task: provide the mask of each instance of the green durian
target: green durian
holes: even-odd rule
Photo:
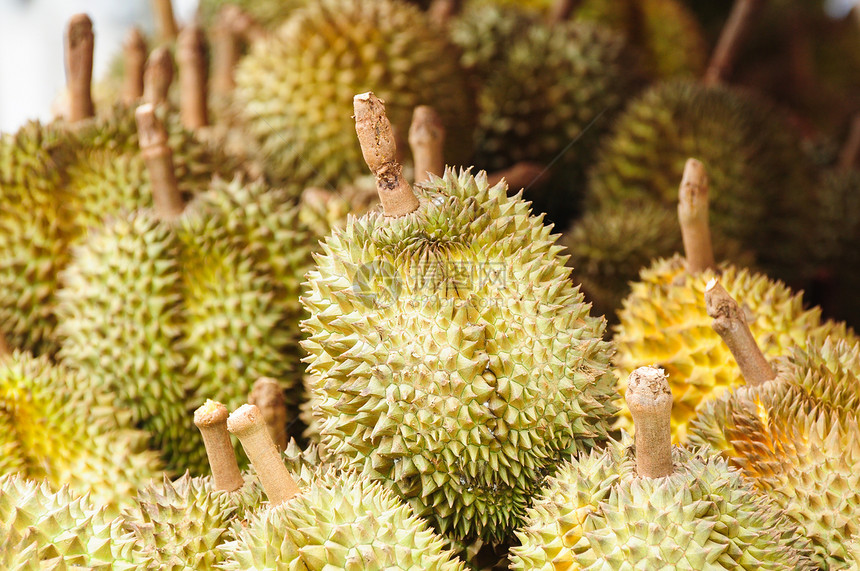
[[[674,472],[669,476],[654,478],[638,476],[631,442],[628,436],[600,451],[593,451],[565,464],[548,482],[529,512],[527,524],[516,534],[522,544],[511,549],[511,568],[516,570],[559,569],[704,569],[813,569],[802,549],[807,543],[803,535],[772,501],[757,492],[747,480],[725,460],[706,451],[674,447],[672,454]]]
[[[405,141],[413,107],[422,104],[433,105],[441,116],[449,134],[446,160],[454,165],[469,159],[474,105],[454,49],[419,9],[400,0],[320,0],[298,11],[271,37],[252,46],[250,54],[241,61],[236,71],[236,103],[246,124],[245,130],[259,141],[260,152],[267,174],[279,183],[288,181],[302,186],[339,186],[364,173],[360,150],[352,134],[351,101],[355,93],[372,89],[391,102],[392,120]]]
[[[611,134],[603,141],[597,163],[590,176],[588,208],[636,208],[643,203],[654,202],[673,208],[677,199],[677,184],[688,157],[694,156],[708,166],[712,197],[711,224],[716,244],[731,238],[756,254],[756,262],[767,271],[785,279],[801,277],[809,269],[801,263],[806,259],[806,232],[802,225],[812,208],[809,189],[814,185],[814,171],[797,138],[781,116],[753,96],[721,86],[707,87],[696,83],[675,81],[657,84],[633,101],[619,117]]]
[[[155,454],[146,451],[147,434],[123,428],[116,419],[124,414],[111,406],[111,397],[87,378],[52,363],[45,356],[36,358],[26,353],[15,352],[0,359],[0,475],[9,474],[36,480],[43,480],[55,489],[65,485],[78,494],[87,493],[93,501],[114,513],[127,502],[135,489],[158,473],[159,463]]]
[[[445,541],[391,492],[378,483],[369,480],[352,471],[338,472],[329,470],[322,474],[298,495],[276,506],[264,509],[255,514],[245,527],[235,527],[236,540],[221,546],[227,559],[222,568],[240,570],[299,569],[317,570],[330,569],[364,569],[369,568],[440,571],[445,570],[463,570],[465,566],[445,548]]]

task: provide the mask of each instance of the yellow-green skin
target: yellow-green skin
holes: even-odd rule
[[[621,394],[625,394],[627,377],[637,367],[651,365],[661,367],[666,371],[674,399],[672,414],[673,440],[677,443],[685,442],[690,421],[704,403],[743,383],[740,371],[728,348],[711,326],[713,319],[707,315],[704,300],[705,287],[710,279],[718,278],[721,284],[745,309],[752,334],[767,358],[781,356],[794,347],[805,347],[809,338],[820,341],[829,335],[853,339],[854,335],[842,325],[822,320],[820,308],[804,309],[801,294],[795,294],[782,283],[731,265],[722,265],[719,274],[709,270],[693,276],[686,272],[684,258],[678,255],[671,258],[658,260],[650,267],[644,269],[618,314],[620,323],[614,329],[613,343],[617,351],[613,358]],[[616,426],[632,430],[632,421],[625,404],[621,403],[622,411]]]
[[[324,243],[314,271],[310,272],[302,300],[310,315],[303,323],[314,418],[319,425],[324,453],[341,457],[372,479],[387,482],[422,516],[456,539],[481,537],[490,540],[506,538],[520,522],[532,495],[558,462],[604,439],[615,393],[608,367],[608,345],[601,339],[605,321],[591,316],[580,292],[573,286],[551,229],[529,213],[529,204],[518,196],[508,197],[504,183],[489,187],[485,173],[448,172],[414,188],[421,204],[415,212],[394,219],[374,210],[360,218],[349,217],[345,230],[333,232]]]
[[[824,569],[856,569],[855,553],[850,549],[849,540],[860,532],[860,428],[856,406],[860,400],[860,346],[846,342],[828,340],[823,344],[810,342],[808,351],[795,350],[791,357],[777,361],[777,379],[757,386],[742,386],[703,407],[691,428],[691,441],[697,445],[707,444],[720,452],[761,490],[771,496],[812,542],[817,566]]]
[[[299,11],[272,37],[253,46],[250,54],[237,66],[235,97],[248,133],[259,141],[259,155],[269,176],[278,184],[287,181],[304,186],[338,187],[367,172],[354,131],[352,100],[356,93],[372,91],[386,102],[386,111],[400,139],[405,141],[415,105],[432,105],[439,114],[446,129],[446,164],[462,164],[470,158],[474,103],[455,49],[418,8],[397,0],[320,0]]]
[[[805,551],[807,542],[797,527],[781,512],[776,504],[758,492],[727,461],[704,450],[673,449],[674,472],[664,478],[637,477],[635,455],[629,437],[620,442],[613,442],[602,452],[593,451],[563,466],[548,482],[529,513],[528,522],[517,534],[520,544],[511,549],[512,569],[521,571],[542,570],[704,570],[711,571],[743,569],[782,570],[813,569]]]
[[[235,528],[236,540],[221,546],[226,558],[223,569],[249,571],[255,570],[300,569],[309,571],[381,569],[397,569],[407,571],[463,571],[464,565],[447,550],[445,541],[436,533],[390,490],[353,472],[339,473],[327,470],[298,495],[279,505],[259,511],[246,526]]]

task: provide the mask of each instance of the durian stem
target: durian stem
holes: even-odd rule
[[[428,14],[429,18],[434,24],[443,29],[447,27],[452,18],[456,16],[462,8],[463,0],[433,0],[428,9]]]
[[[0,332],[0,360],[1,360],[10,356],[12,352],[10,346],[9,346],[5,336]]]
[[[841,150],[839,157],[839,168],[846,170],[856,168],[860,159],[860,112],[853,117],[848,137],[844,145]],[[860,13],[860,7],[854,9]]]
[[[240,56],[240,49],[238,39],[232,28],[229,18],[231,12],[229,5],[221,8],[218,12],[212,31],[214,39],[212,45],[213,59],[212,70],[213,68],[212,85],[213,92],[219,95],[227,95],[235,88],[234,71]]]
[[[555,25],[567,20],[569,18],[580,2],[579,0],[556,0],[553,4],[548,15],[547,21],[550,26]]]
[[[709,183],[704,166],[700,161],[690,158],[686,163],[679,191],[678,214],[687,263],[687,271],[695,275],[708,269],[716,269],[709,226],[708,203]]]
[[[671,431],[672,396],[666,375],[662,369],[654,367],[640,367],[629,375],[625,398],[635,424],[635,449],[637,474],[641,477],[657,478],[673,474]]]
[[[213,477],[215,490],[228,492],[237,490],[244,484],[227,427],[228,409],[222,404],[208,399],[205,404],[197,409],[194,413],[194,423],[200,431],[203,438]]]
[[[444,153],[445,129],[440,116],[431,106],[417,106],[414,111],[408,137],[413,156],[416,184],[429,180],[431,175],[442,176],[445,168],[444,159]]]
[[[488,174],[488,182],[490,186],[494,186],[504,179],[510,189],[521,189],[543,184],[546,180],[547,168],[543,165],[534,162],[522,161],[506,169]]]
[[[703,79],[704,85],[713,85],[723,82],[732,70],[741,46],[752,26],[754,20],[765,3],[765,0],[735,0],[732,10],[722,32]]]
[[[167,145],[168,137],[167,132],[160,120],[156,117],[154,105],[147,103],[137,108],[135,115],[138,130],[139,144],[149,175],[152,187],[153,199],[158,216],[164,220],[171,220],[181,215],[184,209],[184,204],[176,181],[171,148]]]
[[[245,404],[231,414],[227,421],[228,430],[238,437],[258,476],[272,506],[282,503],[297,495],[300,491],[281,458],[269,432],[262,414],[255,405]]]
[[[163,105],[167,103],[168,91],[173,78],[174,71],[172,58],[168,49],[162,46],[155,49],[150,55],[146,64],[144,75],[144,102],[157,106]]]
[[[735,359],[747,384],[754,386],[759,385],[775,378],[776,374],[764,356],[750,330],[743,311],[737,303],[716,279],[712,279],[707,285],[705,292],[705,302],[708,315],[713,318],[712,328],[717,332],[729,348]]]
[[[162,41],[167,42],[171,42],[177,38],[178,29],[173,9],[172,0],[153,0],[153,10],[156,18],[159,36]]]
[[[144,88],[144,73],[147,56],[147,45],[140,28],[134,27],[127,34],[123,45],[124,61],[124,75],[121,93],[121,102],[126,105],[131,105],[137,101],[143,96]]]
[[[247,402],[258,407],[268,427],[269,432],[279,452],[283,452],[286,448],[288,442],[286,429],[287,417],[287,409],[283,391],[279,383],[274,379],[262,377],[255,381]]]
[[[389,217],[401,217],[419,208],[419,202],[411,187],[402,175],[402,167],[396,160],[397,151],[393,129],[385,113],[383,102],[371,92],[354,96],[354,106],[356,130],[364,158],[376,178],[377,189],[383,208],[384,214]]]
[[[265,40],[269,35],[265,28],[261,25],[249,14],[236,5],[228,4],[222,9],[225,21],[229,23],[231,29],[235,36],[244,39],[245,42],[249,44]]]
[[[70,101],[68,121],[74,123],[94,116],[94,108],[91,93],[91,87],[93,66],[94,37],[91,19],[85,14],[77,14],[72,16],[68,23],[65,41],[67,86]]]
[[[196,22],[188,25],[180,32],[177,44],[177,59],[179,70],[180,92],[180,118],[183,125],[191,131],[208,125],[207,91],[208,69],[206,54],[206,40],[202,29]]]

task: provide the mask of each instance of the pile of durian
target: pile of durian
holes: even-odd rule
[[[860,106],[860,25],[827,20],[820,2],[740,0],[722,7],[691,0],[322,0],[200,1],[197,19],[179,27],[169,1],[157,0],[158,32],[132,30],[109,75],[93,82],[94,22],[77,14],[66,27],[66,90],[57,97],[57,118],[0,135],[0,530],[0,569],[423,570],[860,569],[860,339],[850,326],[860,323]],[[796,91],[775,97],[780,72],[796,80]],[[787,52],[785,27],[804,40]]]

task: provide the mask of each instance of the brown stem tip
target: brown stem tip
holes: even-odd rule
[[[444,29],[462,8],[463,0],[433,0],[428,9],[428,18],[437,26]]]
[[[533,162],[521,161],[506,169],[487,174],[487,180],[489,185],[494,186],[504,179],[510,189],[515,190],[537,187],[543,185],[548,179],[548,169],[543,165]]]
[[[710,269],[716,269],[709,226],[708,204],[709,184],[704,165],[698,160],[690,158],[686,163],[679,192],[678,214],[687,261],[687,268],[689,272],[695,274]]]
[[[174,67],[172,57],[168,49],[162,46],[152,51],[147,61],[144,74],[144,101],[154,105],[163,105],[167,103],[168,91],[173,79],[174,71]]]
[[[672,397],[667,377],[662,369],[654,367],[640,367],[630,374],[626,391],[626,401],[635,425],[635,446],[637,474],[642,477],[656,478],[670,475],[673,471],[671,434],[671,423]]]
[[[439,115],[431,106],[417,106],[413,113],[413,118],[408,137],[413,156],[416,184],[429,180],[431,175],[442,176],[444,172],[444,156],[445,128]]]
[[[764,356],[750,330],[744,313],[738,304],[716,279],[711,279],[705,288],[705,302],[708,315],[713,318],[712,328],[717,332],[729,348],[735,359],[747,384],[755,386],[775,378],[776,374]]]
[[[147,45],[144,37],[139,28],[133,27],[127,34],[123,44],[124,62],[125,69],[121,94],[121,99],[124,104],[131,105],[143,96],[144,86],[144,73],[147,56]]]
[[[194,412],[194,423],[200,431],[203,438],[213,477],[215,490],[228,492],[238,490],[244,483],[227,428],[228,410],[223,404],[208,399],[204,404]]]
[[[396,160],[397,151],[393,129],[386,115],[383,102],[371,92],[354,96],[354,106],[356,130],[364,158],[370,169],[376,177],[377,189],[385,216],[400,217],[416,210],[419,206],[419,202],[411,187],[402,175],[402,167]]]
[[[94,38],[92,22],[86,14],[75,14],[69,21],[66,34],[66,63],[67,85],[69,96],[69,121],[74,123],[94,116],[94,109],[91,92],[93,65]]]
[[[176,39],[178,31],[173,8],[172,0],[153,0],[153,8],[158,26],[159,34],[160,38],[165,41],[170,42]]]
[[[147,103],[137,108],[135,115],[141,152],[149,174],[156,212],[163,220],[171,220],[181,215],[184,209],[184,204],[176,181],[171,149],[168,144],[168,135],[164,126],[155,114],[155,110],[152,104]]]
[[[234,71],[240,56],[240,48],[237,36],[233,29],[230,19],[231,13],[231,5],[226,5],[219,10],[212,29],[213,41],[212,46],[213,56],[212,71],[213,69],[212,86],[213,91],[220,95],[227,95],[235,88]]]
[[[205,36],[201,27],[197,23],[186,26],[180,33],[177,44],[177,60],[179,68],[180,94],[180,116],[182,124],[188,129],[193,130],[204,127],[208,124],[207,92],[208,68],[206,53],[207,48]]]
[[[858,162],[860,162],[860,112],[853,118],[848,136],[840,152],[838,165],[842,169],[846,170],[858,167]],[[860,5],[854,9],[860,14]]]
[[[283,462],[271,437],[262,414],[255,405],[245,404],[231,414],[227,421],[228,430],[239,438],[245,451],[256,471],[270,502],[273,506],[284,502],[297,495],[300,491]]]
[[[722,32],[703,80],[705,85],[713,85],[724,81],[731,71],[737,58],[741,46],[749,32],[758,13],[765,4],[765,0],[735,0],[732,10]]]
[[[581,0],[556,0],[553,4],[548,15],[547,21],[549,25],[556,25],[569,19],[574,10]]]
[[[257,406],[260,410],[267,425],[272,438],[281,453],[285,450],[288,442],[286,428],[288,416],[286,402],[281,385],[273,378],[262,377],[253,383],[252,391],[249,396],[248,403]]]

